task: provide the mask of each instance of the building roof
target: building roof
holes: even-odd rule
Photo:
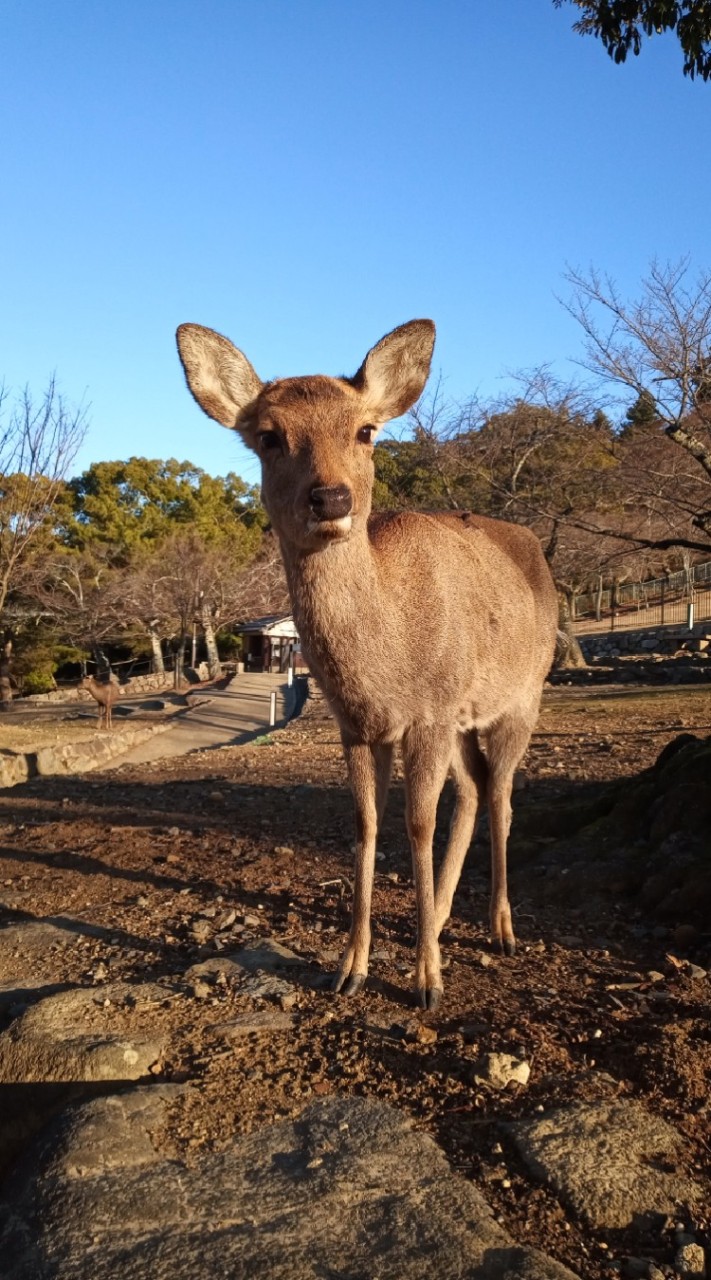
[[[297,639],[298,635],[291,613],[286,615],[271,615],[245,622],[236,627],[237,634],[254,634],[271,635]]]

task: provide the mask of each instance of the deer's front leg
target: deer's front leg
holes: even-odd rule
[[[363,985],[367,976],[371,936],[370,919],[375,860],[378,815],[376,799],[376,753],[369,744],[361,743],[353,744],[344,741],[344,752],[355,806],[356,838],[355,872],[351,927],[348,944],[332,988],[347,995],[355,994]]]
[[[434,899],[433,846],[437,806],[452,756],[453,731],[435,725],[414,725],[405,735],[402,746],[406,788],[406,811],[408,832],[411,846],[417,908],[417,942],[415,983],[419,1004],[426,1009],[435,1009],[439,1005],[443,992]]]

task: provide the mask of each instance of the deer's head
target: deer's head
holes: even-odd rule
[[[435,335],[434,325],[428,320],[414,320],[394,330],[371,349],[353,378],[332,378],[318,375],[262,382],[243,353],[215,331],[191,324],[181,325],[177,332],[178,349],[190,390],[204,411],[222,425],[238,431],[246,444],[258,454],[262,464],[262,498],[279,538],[303,550],[318,550],[334,541],[346,540],[366,522],[371,509],[374,440],[383,424],[405,412],[421,394],[428,376]]]

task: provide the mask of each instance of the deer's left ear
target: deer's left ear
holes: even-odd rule
[[[429,373],[435,338],[435,326],[431,320],[414,320],[395,329],[386,335],[371,349],[352,381],[353,386],[361,392],[375,421],[384,422],[399,416],[414,404],[424,389]]]

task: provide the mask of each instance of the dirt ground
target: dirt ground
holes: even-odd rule
[[[683,817],[673,807],[648,831],[629,799],[637,778],[679,734],[711,735],[711,688],[549,689],[514,799],[509,878],[519,953],[509,960],[492,953],[487,935],[488,861],[485,823],[476,837],[443,938],[445,998],[437,1014],[418,1013],[412,997],[414,914],[401,778],[396,775],[379,848],[374,897],[374,938],[371,976],[364,992],[348,1000],[327,991],[347,930],[350,894],[352,811],[335,726],[317,697],[288,728],[247,746],[208,751],[150,766],[37,781],[0,793],[0,922],[40,917],[79,917],[98,927],[96,937],[72,942],[51,957],[52,981],[101,985],[119,980],[173,982],[189,965],[262,937],[275,938],[309,961],[309,976],[288,1006],[295,1023],[288,1035],[224,1040],[219,1027],[247,1006],[230,982],[196,983],[187,995],[130,1015],[169,1032],[162,1078],[191,1082],[162,1138],[167,1150],[188,1161],[205,1145],[219,1149],[234,1134],[298,1112],[310,1098],[336,1092],[375,1096],[406,1109],[443,1147],[452,1165],[478,1183],[513,1237],[536,1245],[591,1280],[615,1274],[608,1259],[640,1250],[640,1239],[583,1227],[543,1186],[534,1188],[498,1123],[567,1101],[615,1095],[638,1098],[673,1125],[689,1143],[695,1176],[709,1177],[711,1061],[709,894],[711,845],[684,847]],[[532,1067],[530,1084],[495,1094],[473,1082],[473,1063],[482,1053],[501,1050],[525,1058]],[[696,1209],[679,1219],[708,1245],[709,1219]],[[657,1229],[645,1256],[669,1257],[669,1238]],[[449,793],[443,799],[438,844],[442,848],[450,809]]]

